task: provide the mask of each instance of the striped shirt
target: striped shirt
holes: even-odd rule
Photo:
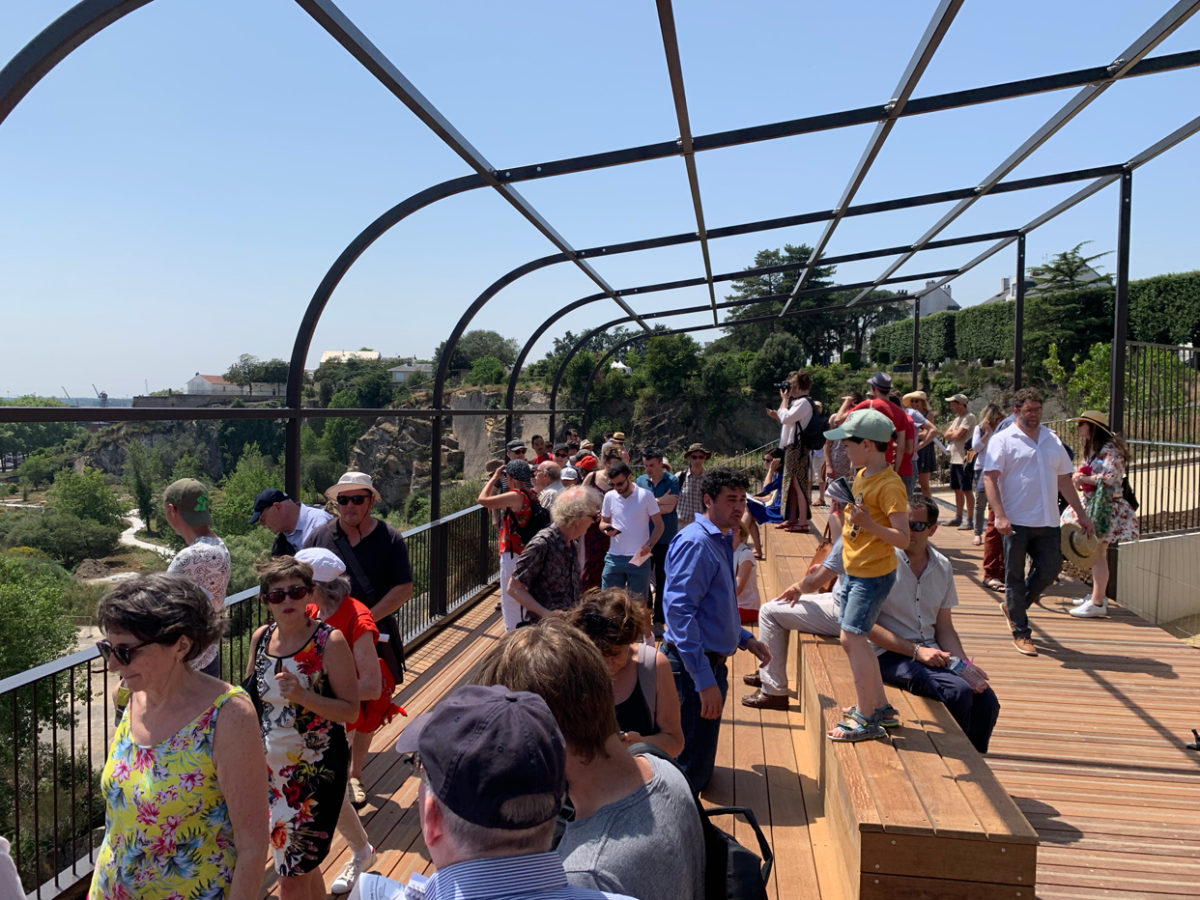
[[[568,884],[562,863],[558,855],[553,851],[516,856],[486,858],[457,863],[438,871],[425,883],[423,895],[407,889],[405,893],[407,900],[452,900],[559,900],[633,900],[624,895],[573,886]]]

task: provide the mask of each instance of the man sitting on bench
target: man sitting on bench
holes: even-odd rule
[[[981,678],[979,690],[973,689],[962,676],[948,669],[951,656],[968,660],[952,620],[952,608],[958,604],[951,563],[928,542],[937,529],[938,506],[932,499],[919,494],[912,500],[909,511],[910,543],[904,551],[896,550],[899,563],[896,582],[867,638],[877,647],[883,682],[944,703],[975,748],[985,754],[1001,707],[994,692]],[[789,707],[786,661],[790,629],[832,636],[839,634],[838,601],[841,578],[829,594],[805,593],[805,588],[823,580],[819,572],[789,587],[781,596],[762,606],[759,615],[760,638],[771,650],[771,662],[743,680],[760,690],[742,698],[742,704],[753,708],[785,710]],[[821,565],[841,574],[840,540]],[[894,727],[899,722],[894,717],[884,727]]]

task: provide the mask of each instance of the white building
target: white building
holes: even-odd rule
[[[256,397],[283,396],[286,392],[286,384],[254,382],[248,390],[242,386],[231,383],[222,376],[216,375],[203,375],[197,372],[186,384],[184,393],[192,395],[223,396],[252,396]]]
[[[407,363],[402,364],[389,368],[389,372],[393,383],[403,383],[417,375],[422,375],[427,377],[432,376],[434,366],[430,363],[419,363],[414,360]]]
[[[381,353],[373,350],[329,350],[322,352],[320,359],[320,365],[329,362],[339,362],[343,363],[352,359],[356,359],[370,361],[376,361],[381,359]]]
[[[957,311],[962,307],[951,297],[951,285],[947,283],[921,296],[920,303],[920,314],[922,318],[944,311]],[[926,282],[926,289],[937,283],[931,280]]]

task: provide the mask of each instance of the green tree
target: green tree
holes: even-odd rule
[[[4,553],[0,555],[0,617],[11,626],[0,629],[0,678],[5,678],[28,670],[59,657],[73,645],[75,634],[71,622],[61,614],[60,600],[71,579],[63,569],[50,563],[26,556]],[[23,623],[23,627],[12,627],[12,623]]]
[[[865,349],[867,339],[871,333],[881,326],[908,317],[911,312],[911,304],[907,302],[884,303],[871,305],[872,301],[904,296],[893,291],[877,290],[867,295],[862,302],[845,311],[829,314],[835,334],[839,334],[844,343],[838,349],[843,350],[843,359],[847,352],[853,352],[861,359]],[[856,296],[856,292],[838,292],[827,296],[823,305],[844,305]]]
[[[274,358],[261,363],[260,367],[256,373],[255,381],[272,384],[286,384],[289,376],[290,366],[288,362],[278,358]]]
[[[49,493],[49,500],[52,508],[61,513],[91,520],[102,525],[117,525],[121,523],[124,510],[121,503],[105,482],[103,474],[97,469],[86,467],[79,472],[69,469],[60,470],[55,477],[54,484]]]
[[[260,492],[268,488],[279,487],[278,479],[268,458],[262,453],[257,445],[252,443],[245,446],[234,470],[223,482],[220,501],[216,503],[212,514],[215,531],[221,536],[246,534],[257,528],[248,521],[253,511],[254,502]]]
[[[836,321],[823,314],[811,316],[780,318],[750,325],[728,326],[726,330],[733,349],[759,349],[773,332],[780,330],[793,334],[801,343],[809,359],[827,358],[841,343]],[[732,282],[733,292],[725,298],[734,302],[789,294],[803,269],[794,269],[747,276]],[[755,257],[752,269],[805,264],[811,256],[812,248],[806,245],[785,245],[783,249],[760,250]],[[731,308],[725,321],[731,322],[778,314],[786,303],[783,299]],[[806,283],[805,290],[829,286],[834,272],[834,267],[817,266]],[[792,304],[789,311],[830,306],[829,296],[816,297],[798,297]]]
[[[30,423],[22,422],[0,423],[0,454],[13,453],[31,453],[44,449],[61,450],[66,442],[85,433],[78,424],[63,422]],[[24,395],[9,401],[9,405],[20,407],[66,407],[64,403],[56,398],[33,395]]]
[[[124,472],[125,483],[133,498],[140,518],[149,527],[154,510],[154,496],[157,466],[151,455],[139,441],[133,440],[127,448]]]
[[[685,385],[698,375],[700,370],[699,347],[687,333],[650,338],[646,342],[641,362],[641,367],[648,383],[658,396],[665,398],[678,397],[683,393]]]
[[[18,466],[17,473],[19,480],[27,489],[31,487],[35,490],[40,490],[42,486],[51,481],[55,473],[64,467],[68,461],[61,455],[45,450],[41,450],[31,454]]]
[[[250,354],[241,354],[236,362],[234,362],[224,374],[225,381],[241,386],[252,394],[252,384],[256,380],[256,376],[261,369],[262,363],[258,358]]]
[[[479,385],[496,385],[505,380],[506,370],[504,363],[496,357],[488,355],[478,358],[472,363],[470,371],[465,380],[470,384]]]
[[[45,513],[25,516],[5,535],[5,543],[10,547],[31,547],[38,550],[67,569],[72,569],[85,558],[99,559],[108,556],[116,550],[122,527],[116,524],[104,524],[69,513],[52,510]]]
[[[246,444],[255,443],[265,455],[278,459],[283,451],[285,430],[281,420],[259,419],[226,419],[219,422],[217,428],[217,440],[222,462],[222,471],[228,472],[236,465],[238,457]],[[246,405],[239,399],[229,405],[233,408],[242,408]]]
[[[327,418],[322,437],[323,455],[338,465],[344,465],[348,462],[355,443],[366,430],[367,426],[360,418],[355,417]],[[331,398],[328,408],[355,408],[360,405],[358,397],[351,391],[340,391]]]
[[[495,331],[487,330],[471,330],[464,333],[456,345],[450,366],[450,371],[460,371],[469,369],[477,359],[486,356],[492,356],[498,359],[507,367],[515,362],[519,349],[515,339],[504,337]],[[444,340],[434,352],[434,367],[436,372],[445,348]]]
[[[1030,269],[1036,287],[1039,291],[1070,290],[1088,286],[1098,286],[1103,283],[1112,284],[1112,274],[1102,275],[1090,264],[1114,251],[1109,251],[1085,257],[1079,252],[1083,246],[1092,241],[1084,241],[1069,250],[1056,254],[1048,263]]]
[[[747,378],[753,390],[770,393],[775,390],[774,385],[783,381],[789,372],[801,368],[805,358],[805,351],[803,345],[793,334],[781,331],[768,336],[747,367]]]

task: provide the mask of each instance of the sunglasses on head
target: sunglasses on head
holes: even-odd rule
[[[360,506],[369,499],[368,495],[348,495],[342,494],[337,497],[337,501],[340,506],[345,506],[351,503],[356,506]]]
[[[924,531],[929,527],[930,523],[926,522],[918,522],[910,519],[908,523],[910,531],[918,533]]]
[[[286,589],[281,588],[263,592],[259,595],[268,604],[275,605],[284,602],[285,598],[297,601],[301,600],[308,596],[313,589],[304,585],[293,585]]]
[[[147,641],[133,645],[115,645],[106,639],[102,639],[94,643],[106,665],[110,662],[110,659],[115,658],[120,665],[127,666],[131,664],[134,652],[157,642]]]

